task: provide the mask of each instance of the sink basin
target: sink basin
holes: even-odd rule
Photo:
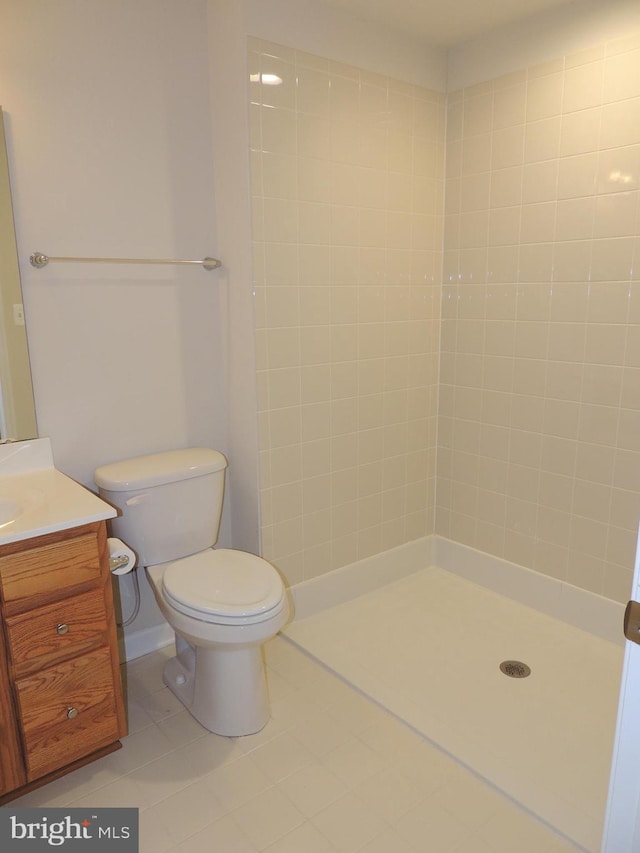
[[[85,525],[115,517],[116,510],[76,481],[68,477],[54,467],[49,438],[0,444],[0,546]]]
[[[0,527],[4,526],[13,522],[24,512],[24,506],[14,500],[4,498],[0,498]]]
[[[4,531],[20,519],[22,522],[34,510],[38,509],[44,504],[44,493],[41,489],[23,484],[19,484],[13,489],[2,488],[0,492],[0,531]]]

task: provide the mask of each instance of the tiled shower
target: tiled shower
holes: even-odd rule
[[[436,532],[585,589],[622,602],[629,596],[640,503],[640,255],[638,193],[640,154],[640,39],[634,38],[603,45],[451,94],[448,102],[446,207]]]
[[[261,448],[263,551],[293,584],[433,532],[439,339],[445,100],[443,95],[301,52],[251,40],[249,54],[258,382]],[[265,75],[274,75],[283,82],[273,85]]]
[[[257,39],[249,39],[250,113],[263,552],[294,584],[433,532],[619,601],[628,596],[640,498],[640,255],[638,189],[640,166],[640,39],[635,37],[604,44],[445,95]]]

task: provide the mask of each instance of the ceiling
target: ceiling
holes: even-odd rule
[[[468,41],[495,28],[555,7],[577,2],[577,0],[324,0],[328,4],[365,21],[375,22],[395,30],[409,34],[431,44],[449,46]]]

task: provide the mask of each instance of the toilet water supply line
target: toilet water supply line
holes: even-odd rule
[[[109,567],[112,574],[118,576],[133,572],[133,584],[135,599],[133,611],[129,618],[121,622],[117,622],[118,627],[126,627],[132,623],[138,615],[140,608],[140,596],[139,581],[135,570],[137,562],[137,558],[135,554],[123,541],[116,537],[111,537],[107,539],[107,544],[109,552]]]
[[[134,621],[138,614],[140,609],[140,591],[137,570],[135,569],[131,572],[135,598],[135,604],[131,615],[127,619],[122,622],[117,622],[118,627],[127,627]]]

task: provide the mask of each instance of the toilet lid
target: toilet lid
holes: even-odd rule
[[[180,611],[213,622],[243,622],[252,617],[251,621],[260,621],[268,617],[271,611],[280,605],[284,596],[284,587],[281,577],[271,565],[260,557],[246,552],[228,549],[210,549],[166,564],[163,576],[163,589],[170,602]]]

